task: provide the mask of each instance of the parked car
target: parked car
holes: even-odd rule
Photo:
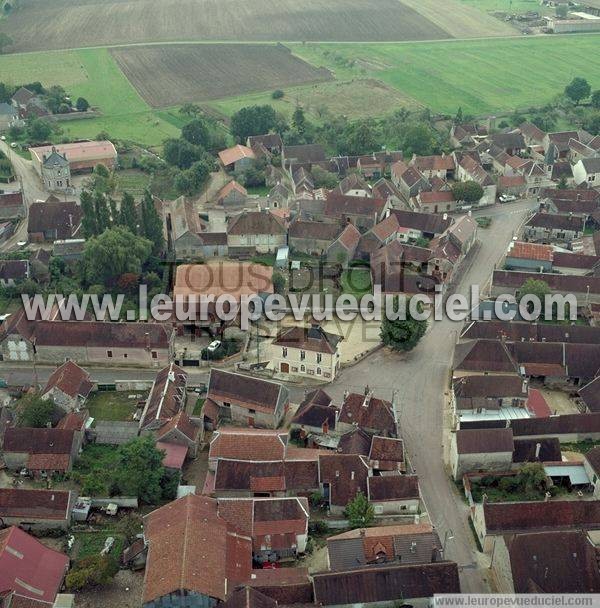
[[[215,352],[221,345],[221,341],[217,340],[215,340],[208,345],[207,350],[212,353],[213,352]]]
[[[512,202],[517,200],[517,196],[508,194],[504,194],[499,196],[499,199],[500,203],[507,203]]]

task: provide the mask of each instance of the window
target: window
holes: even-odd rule
[[[321,375],[322,371],[321,368],[317,368],[316,373],[318,374],[316,375]]]
[[[151,355],[153,360],[158,358],[157,352],[156,351],[152,351]]]
[[[301,372],[305,372],[306,369],[304,365],[301,365],[300,370]]]
[[[282,357],[285,358],[286,358],[288,354],[288,350],[287,347],[283,347],[282,350]]]
[[[108,358],[112,358],[113,356],[113,354],[111,350],[108,350],[107,352],[107,356]]]
[[[249,409],[249,414],[254,414],[257,412],[253,409]]]
[[[300,358],[302,361],[305,360],[306,354],[306,352],[304,351],[300,351]]]
[[[126,353],[125,354],[124,352],[123,357],[125,360],[128,356],[128,354]]]
[[[317,363],[321,363],[322,361],[322,355],[321,353],[317,353]]]

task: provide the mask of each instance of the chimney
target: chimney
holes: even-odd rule
[[[359,531],[360,536],[363,538],[365,537],[365,529],[363,528],[362,527]]]
[[[145,332],[145,339],[146,349],[149,350],[150,350],[150,342],[149,333],[147,332]]]
[[[537,442],[539,443],[536,443],[535,456],[536,459],[539,459],[539,455],[541,450],[541,443]]]
[[[443,215],[443,219],[445,222],[448,218],[448,215],[449,214],[445,213]]]

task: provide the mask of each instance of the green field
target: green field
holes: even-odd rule
[[[535,11],[544,14],[552,14],[555,12],[553,8],[541,6],[539,0],[459,0],[463,3],[486,12],[493,12],[520,13],[524,13],[530,11]]]
[[[431,43],[381,44],[293,45],[294,52],[312,63],[330,68],[338,77],[347,78],[349,71],[379,79],[437,112],[452,114],[461,106],[465,113],[484,114],[544,105],[554,98],[574,76],[585,76],[595,90],[600,87],[600,35],[578,35],[574,36],[556,36]],[[354,62],[354,66],[338,68],[341,57]]]
[[[151,146],[159,145],[165,138],[178,135],[178,129],[170,122],[164,120],[144,102],[119,69],[107,49],[88,49],[72,51],[61,51],[0,56],[0,80],[12,83],[39,81],[46,86],[57,84],[62,85],[73,98],[85,97],[93,107],[97,107],[104,116],[98,118],[83,119],[60,123],[66,137],[73,139],[82,138],[93,138],[101,131],[107,131],[112,138],[134,141],[141,144]]]

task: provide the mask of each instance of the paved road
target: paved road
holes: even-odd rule
[[[32,203],[39,199],[44,200],[50,195],[45,189],[31,161],[24,158],[11,149],[7,142],[0,141],[0,150],[7,155],[13,166],[15,173],[19,180],[23,189],[25,202],[27,210]],[[18,241],[27,241],[27,216],[19,224],[14,234],[6,241],[0,244],[0,250],[7,251],[15,247]]]
[[[468,521],[467,507],[448,476],[443,460],[445,436],[444,429],[444,409],[446,405],[450,370],[454,347],[461,325],[447,320],[432,323],[429,331],[415,350],[407,355],[393,354],[386,350],[380,350],[353,367],[343,370],[333,384],[325,389],[338,401],[345,390],[363,391],[367,384],[380,396],[391,399],[393,390],[397,390],[399,398],[398,415],[410,460],[420,479],[421,488],[426,506],[442,540],[447,532],[453,531],[453,538],[447,542],[446,556],[461,565],[461,584],[464,592],[489,592],[485,571],[481,568]],[[483,286],[488,282],[493,268],[500,258],[529,211],[537,206],[533,199],[488,209],[474,214],[494,217],[490,229],[480,231],[481,244],[476,256],[467,269],[456,291],[468,296],[472,284]],[[153,379],[156,371],[132,369],[90,368],[94,380],[102,383],[128,379]],[[27,366],[2,363],[0,367],[0,375],[11,384],[33,382],[33,370]],[[37,381],[44,384],[54,367],[37,366]],[[195,370],[190,370],[192,384],[206,381],[207,370]],[[302,396],[303,389],[292,387],[292,399],[297,400]]]
[[[483,570],[478,567],[477,555],[472,533],[468,525],[467,507],[449,478],[443,463],[443,446],[445,439],[443,418],[454,346],[461,326],[448,320],[435,322],[416,349],[408,355],[393,354],[386,350],[380,350],[352,368],[343,370],[333,385],[326,389],[336,399],[347,389],[361,392],[367,383],[380,396],[391,398],[393,390],[397,390],[399,397],[398,413],[402,435],[406,443],[410,460],[420,479],[422,493],[428,510],[442,540],[447,531],[452,531],[454,538],[447,543],[446,556],[461,565],[461,583],[463,592],[484,592],[490,590]],[[530,200],[488,209],[478,213],[495,217],[490,229],[480,231],[481,245],[476,257],[464,275],[456,291],[468,296],[471,284],[484,285],[489,279],[491,272],[529,210],[536,206],[535,201]]]

